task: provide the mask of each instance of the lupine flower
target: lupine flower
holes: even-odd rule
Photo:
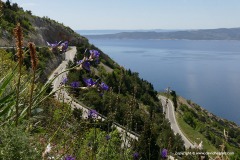
[[[97,83],[93,81],[92,78],[88,79],[83,78],[83,80],[88,87],[91,87],[95,85]]]
[[[103,81],[99,86],[101,90],[108,90],[109,88]]]
[[[81,67],[88,71],[90,71],[90,63],[87,61],[79,60],[77,63],[77,65],[83,66]]]
[[[107,141],[111,139],[111,136],[110,135],[106,135],[106,139]]]
[[[133,155],[134,160],[137,160],[139,157],[139,153],[135,152]]]
[[[64,160],[75,160],[75,158],[71,156],[66,156]]]
[[[68,47],[68,41],[64,41],[66,42],[61,43],[60,47],[60,51],[66,52],[66,51]]]
[[[58,47],[61,43],[62,41],[57,42],[57,41],[54,43],[50,43],[46,41],[47,45],[52,48],[54,48]]]
[[[85,70],[90,71],[90,63],[87,61],[85,61],[82,65]]]
[[[66,85],[65,84],[67,83],[68,79],[66,76],[64,79],[63,77],[62,84]]]
[[[162,158],[167,158],[167,151],[168,153],[167,149],[163,149],[162,152]]]
[[[96,60],[98,62],[100,54],[97,50],[90,50],[90,55],[89,59],[92,60]]]
[[[77,65],[78,65],[82,64],[83,60],[79,60],[78,62],[77,60]]]
[[[72,88],[79,88],[80,84],[80,82],[73,82],[70,84]]]
[[[97,114],[98,114],[96,110],[91,109],[91,110],[88,111],[88,118],[93,119],[91,118],[96,119],[97,118]]]

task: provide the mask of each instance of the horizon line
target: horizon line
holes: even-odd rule
[[[192,29],[72,29],[76,31],[79,30],[114,30],[112,31],[117,30],[179,30],[177,31],[184,30],[205,30],[220,29],[231,29],[240,28],[240,27],[221,27],[217,28],[206,28]]]

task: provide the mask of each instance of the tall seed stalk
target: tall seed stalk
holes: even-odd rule
[[[15,104],[16,114],[15,124],[16,126],[18,125],[19,113],[19,100],[20,88],[20,84],[22,73],[23,56],[23,49],[22,51],[23,43],[23,34],[22,29],[20,23],[18,23],[16,27],[15,29],[14,27],[14,34],[16,41],[17,53],[19,69],[19,73],[17,85],[16,98],[16,106]]]
[[[33,76],[31,84],[30,95],[30,101],[28,111],[28,118],[32,117],[31,116],[31,110],[33,103],[33,93],[35,84],[36,70],[38,61],[37,57],[36,52],[35,44],[31,42],[29,42],[28,45],[30,51],[31,63],[32,68],[33,72]]]

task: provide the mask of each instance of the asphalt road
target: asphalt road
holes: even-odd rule
[[[66,89],[62,89],[58,91],[56,90],[58,90],[61,84],[60,84],[65,77],[67,77],[67,73],[69,72],[64,72],[56,78],[53,82],[53,90],[58,92],[56,92],[55,96],[57,100],[63,101],[70,104],[72,108],[78,108],[82,110],[83,112],[83,117],[87,119],[88,115],[89,108],[78,103],[78,102],[68,95],[68,93],[64,90]],[[113,126],[120,132],[123,142],[122,146],[130,146],[130,144],[129,142],[133,140],[138,140],[139,136],[137,133],[131,131],[127,131],[126,128],[117,123],[114,123]],[[50,75],[49,80],[53,79],[52,78],[66,69],[66,66],[69,60],[73,60],[74,56],[75,58],[76,51],[76,47],[71,47],[72,49],[66,52],[65,55],[65,60],[59,65],[57,69],[55,69],[53,73]],[[100,119],[105,120],[105,117],[99,114],[97,118]]]
[[[166,100],[167,98],[165,97],[160,95],[157,97],[161,100],[163,108],[164,108],[164,113],[165,111],[166,113],[166,118],[170,121],[171,127],[175,134],[180,134],[184,142],[186,148],[189,148],[191,146],[192,149],[194,146],[186,137],[179,127],[177,122],[176,120],[174,108],[173,103],[170,99],[168,99],[168,103],[167,105],[166,112],[165,109]]]

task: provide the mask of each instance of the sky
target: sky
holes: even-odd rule
[[[201,29],[224,28],[229,28],[240,27],[240,0],[60,0],[9,0],[13,3],[17,3],[26,10],[31,10],[33,14],[41,17],[46,16],[70,27],[75,30],[84,30],[119,29],[126,29],[130,30],[139,29]]]

